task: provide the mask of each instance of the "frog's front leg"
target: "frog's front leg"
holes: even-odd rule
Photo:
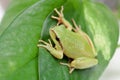
[[[58,14],[58,17],[54,16],[51,16],[52,18],[58,20],[58,21],[57,25],[62,24],[64,24],[67,29],[72,30],[72,25],[64,18],[63,9],[64,9],[62,5],[61,8],[60,13],[55,7],[54,11]]]
[[[60,64],[65,65],[69,67],[70,69],[69,73],[73,73],[71,72],[75,69],[84,69],[92,67],[96,65],[97,63],[98,65],[98,60],[94,58],[82,57],[80,58],[75,59],[70,63],[62,63]]]
[[[42,47],[47,49],[53,56],[59,59],[62,59],[63,57],[63,50],[59,48],[59,49],[53,47],[50,40],[49,39],[49,43],[46,42],[42,40],[39,40],[40,44],[38,44],[38,47]],[[44,44],[41,44],[42,43]]]

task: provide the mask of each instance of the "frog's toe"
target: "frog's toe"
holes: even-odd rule
[[[53,16],[50,17],[57,20],[59,20],[59,17]]]
[[[64,10],[63,6],[61,6],[61,10],[59,12],[55,7],[54,11],[58,14],[59,17],[63,17],[64,15],[63,14],[63,10]]]
[[[57,26],[62,23],[62,18],[59,17],[51,16],[52,18],[58,20]]]
[[[66,63],[60,62],[61,65],[64,65],[69,67],[69,73],[71,74],[74,70],[76,68],[72,67],[71,66],[69,63]]]
[[[39,43],[43,43],[43,44],[47,45],[50,44],[42,40],[39,40]]]
[[[47,48],[52,47],[51,41],[49,40],[48,39],[49,43],[46,42],[42,40],[39,40],[39,43],[41,43],[36,46],[41,47],[43,47],[49,49]]]
[[[67,63],[60,62],[61,65],[64,65],[70,67],[70,65],[71,64]]]
[[[69,73],[71,74],[75,69],[76,68],[71,67]]]

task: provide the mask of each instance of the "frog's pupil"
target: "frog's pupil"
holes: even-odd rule
[[[55,40],[60,41],[58,37],[55,38],[57,39]]]

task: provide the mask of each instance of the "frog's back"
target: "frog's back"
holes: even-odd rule
[[[89,43],[85,38],[86,37],[82,37],[84,36],[78,33],[76,33],[65,28],[64,25],[60,25],[62,26],[59,26],[59,28],[56,28],[57,33],[60,33],[56,35],[59,37],[61,43],[64,50],[64,54],[69,57],[72,58],[78,58],[83,56],[84,58],[84,56],[91,57],[95,57],[94,53],[95,55],[95,53],[93,49],[92,49],[90,44]]]

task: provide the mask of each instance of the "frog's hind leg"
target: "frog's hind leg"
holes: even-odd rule
[[[61,11],[59,12],[55,7],[54,11],[58,14],[58,17],[54,16],[51,16],[52,18],[58,20],[57,26],[58,25],[64,22],[62,20],[64,16],[63,13],[63,6],[61,6]]]
[[[72,66],[70,67],[74,67],[76,69],[84,69],[92,67],[98,64],[98,60],[94,58],[82,57],[80,58],[78,58],[72,61],[70,65]]]
[[[81,26],[80,25],[78,26],[75,21],[76,20],[72,19],[73,24],[75,28],[72,29],[76,32],[80,32],[78,31],[81,30]]]
[[[58,14],[58,17],[54,16],[51,16],[52,18],[58,20],[58,21],[57,25],[64,24],[65,26],[68,30],[72,30],[72,25],[64,18],[63,9],[64,9],[62,5],[61,7],[61,10],[59,12],[55,7],[54,11]]]
[[[75,70],[73,69],[84,69],[92,67],[98,64],[98,60],[94,58],[82,57],[80,58],[75,59],[70,63],[59,63],[61,64],[69,67],[70,71],[68,72],[71,73]]]

